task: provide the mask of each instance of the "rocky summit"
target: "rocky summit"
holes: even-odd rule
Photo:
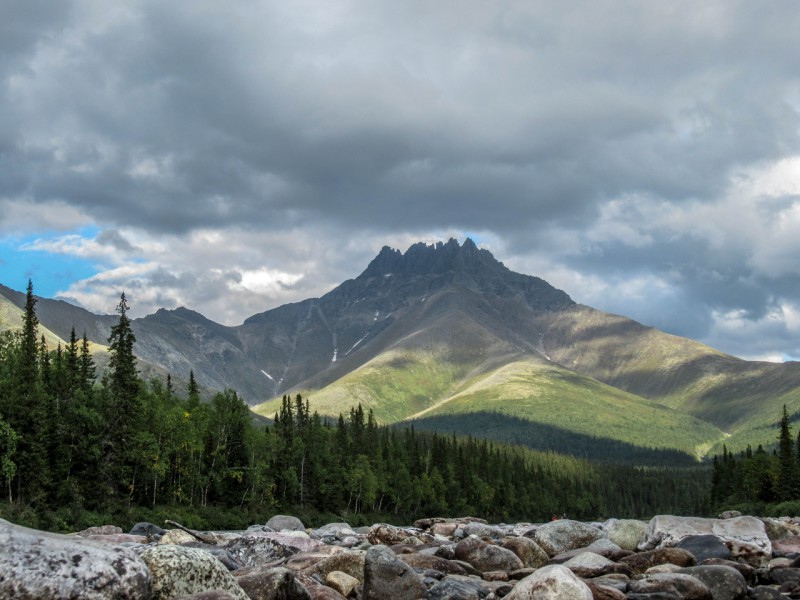
[[[35,531],[0,519],[0,598],[25,600],[96,599],[156,600],[336,600],[349,599],[444,600],[538,599],[625,600],[800,598],[800,519],[764,519],[736,514],[717,519],[657,516],[649,522],[613,519],[603,522],[586,523],[565,519],[544,523],[489,524],[477,518],[428,518],[405,527],[382,524],[352,529],[347,523],[332,523],[319,528],[306,528],[296,517],[275,516],[265,525],[255,525],[244,531],[197,532],[183,528],[167,530],[142,522],[126,535],[119,527],[107,526],[66,535]]]

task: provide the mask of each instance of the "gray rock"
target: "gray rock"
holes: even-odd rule
[[[348,536],[354,536],[356,534],[349,524],[342,522],[340,523],[333,523],[327,524],[315,530],[314,529],[314,534],[319,537],[323,537],[330,536],[338,538],[342,538]]]
[[[548,562],[548,555],[536,542],[526,537],[508,538],[503,542],[502,547],[511,551],[519,557],[525,567],[536,569],[545,566]]]
[[[693,555],[687,551],[677,548],[662,548],[660,549],[637,553],[621,559],[619,562],[629,566],[634,574],[643,573],[652,567],[665,564],[671,564],[680,567],[684,567],[695,566],[696,561]]]
[[[200,549],[169,545],[160,545],[149,548],[142,553],[142,558],[151,572],[153,580],[153,600],[166,600],[177,596],[195,594],[212,590],[220,590],[229,594],[236,600],[249,600],[249,598],[226,568],[214,557]]]
[[[751,591],[750,598],[753,600],[784,600],[787,598],[777,590],[767,586],[758,586]]]
[[[493,571],[512,571],[523,568],[525,566],[519,557],[512,551],[495,545],[489,544],[474,536],[470,536],[458,543],[455,550],[456,558],[467,562],[480,571],[484,572]]]
[[[596,527],[579,522],[566,519],[562,519],[544,524],[536,529],[533,540],[551,556],[575,549],[587,546],[599,539],[608,536],[605,532]]]
[[[611,561],[597,554],[590,552],[584,552],[562,564],[579,577],[584,578],[590,578],[597,577],[609,574],[622,572],[627,575],[631,574],[630,568],[626,566]]]
[[[742,559],[754,566],[764,566],[772,557],[772,544],[767,535],[764,523],[755,517],[744,516],[721,520],[692,517],[680,517],[665,515],[660,515],[652,518],[648,525],[645,539],[639,546],[639,550],[645,551],[657,548],[672,547],[688,536],[699,535],[713,535],[720,539],[731,551],[735,559]]]
[[[304,586],[296,579],[294,573],[286,568],[257,569],[235,580],[251,600],[311,600],[311,596]]]
[[[710,558],[715,558],[727,560],[731,560],[732,556],[731,552],[725,544],[717,537],[713,535],[691,535],[684,538],[677,543],[675,547],[684,549],[692,553],[698,563]]]
[[[426,597],[429,600],[481,600],[487,597],[491,590],[479,580],[473,579],[466,579],[451,577],[445,577],[430,588]]]
[[[90,527],[77,533],[77,535],[82,537],[99,536],[104,536],[118,534],[122,534],[123,532],[122,528],[112,525],[106,525],[102,526]]]
[[[424,595],[427,589],[422,580],[407,564],[399,560],[393,552],[386,546],[378,545],[372,547],[366,552],[364,570],[364,577],[363,596],[364,600],[383,600],[389,598],[396,600],[416,600]]]
[[[356,550],[341,552],[325,557],[302,569],[301,573],[306,576],[312,577],[317,574],[323,582],[328,574],[333,571],[341,571],[363,582],[364,578],[365,560],[366,551]]]
[[[666,593],[685,600],[713,600],[713,596],[709,588],[700,580],[690,575],[681,573],[657,573],[648,575],[642,579],[631,581],[629,585],[629,592],[633,594],[643,594]]]
[[[133,526],[131,530],[128,533],[132,535],[151,536],[162,536],[167,531],[158,526],[148,522],[139,522]]]
[[[66,598],[79,598],[89,600],[104,600],[110,598],[122,600],[146,600],[151,596],[151,578],[145,563],[131,551],[123,548],[104,546],[77,536],[68,536],[43,532],[15,525],[0,518],[0,597],[22,600],[52,600]]]
[[[434,570],[444,574],[459,575],[466,575],[467,571],[462,566],[455,562],[433,555],[415,553],[413,554],[399,554],[398,558],[413,568],[423,570]]]
[[[739,571],[731,567],[723,566],[702,565],[681,569],[678,573],[684,573],[695,577],[704,583],[710,590],[713,596],[714,600],[741,600],[745,598],[747,594],[747,584],[745,579]]]
[[[257,533],[239,537],[227,543],[224,548],[238,561],[245,566],[257,566],[266,564],[277,566],[290,557],[300,552],[302,545],[309,545],[306,549],[310,550],[317,546],[318,542],[312,542],[308,537],[298,538],[286,537],[285,533]]]
[[[214,546],[201,542],[193,541],[182,545],[186,547],[196,548],[209,553],[222,563],[229,571],[236,571],[246,566],[238,560],[227,550],[218,546]]]
[[[265,526],[275,531],[305,531],[305,527],[301,520],[294,516],[276,515],[269,519]]]
[[[219,590],[211,590],[209,591],[176,597],[171,600],[236,600],[229,593]]]
[[[519,581],[505,598],[509,600],[593,600],[592,593],[588,586],[563,565],[548,565],[536,571],[531,575]]]

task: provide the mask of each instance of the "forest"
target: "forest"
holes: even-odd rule
[[[767,452],[760,443],[754,452],[750,445],[737,456],[723,447],[723,456],[714,456],[712,460],[711,501],[714,506],[739,510],[745,513],[774,516],[800,513],[800,431],[796,440],[791,431],[791,418],[784,404],[782,416],[777,423],[776,447]]]
[[[111,522],[121,524],[177,517],[197,528],[241,528],[279,512],[299,515],[309,524],[342,519],[356,525],[378,521],[406,523],[423,516],[477,516],[496,522],[548,520],[554,515],[587,520],[614,517],[648,517],[661,513],[703,515],[711,509],[710,470],[703,467],[648,467],[594,463],[589,460],[447,433],[383,426],[359,404],[333,422],[310,412],[307,398],[285,396],[273,421],[257,420],[233,389],[203,399],[192,374],[185,389],[176,390],[171,378],[142,380],[134,354],[135,340],[124,292],[116,309],[119,319],[108,337],[110,360],[107,371],[98,375],[85,335],[51,349],[39,333],[32,285],[29,281],[21,331],[0,333],[0,481],[3,490],[0,517],[43,529],[64,530]]]

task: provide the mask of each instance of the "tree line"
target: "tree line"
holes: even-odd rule
[[[39,334],[32,285],[29,281],[21,331],[0,333],[0,477],[6,506],[40,511],[69,506],[91,511],[133,511],[143,507],[228,508],[266,515],[279,511],[334,515],[357,522],[360,517],[402,521],[433,515],[477,515],[494,521],[543,520],[565,513],[574,518],[645,517],[658,513],[705,514],[709,507],[707,470],[692,468],[655,468],[603,465],[572,457],[468,437],[379,425],[371,412],[358,405],[334,421],[311,411],[307,398],[285,396],[272,422],[257,421],[234,390],[224,390],[203,401],[192,373],[184,390],[176,390],[170,376],[144,381],[138,373],[128,303],[123,293],[116,308],[119,318],[109,337],[110,367],[99,377],[85,335],[79,341],[73,329],[69,342],[51,349]]]
[[[711,500],[713,505],[720,508],[736,506],[761,513],[771,505],[784,505],[795,502],[800,508],[800,431],[795,439],[792,433],[789,414],[784,404],[782,415],[777,424],[777,445],[768,452],[760,443],[754,451],[750,445],[737,456],[723,445],[723,455],[714,455],[712,462]]]

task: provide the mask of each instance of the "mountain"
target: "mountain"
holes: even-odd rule
[[[335,416],[359,402],[384,423],[412,420],[416,427],[517,439],[554,450],[566,446],[593,448],[602,439],[608,447],[648,449],[663,448],[699,457],[724,441],[734,448],[746,443],[774,442],[774,425],[785,402],[793,414],[800,414],[800,365],[743,361],[688,339],[673,336],[624,318],[577,304],[567,294],[536,277],[515,273],[468,239],[461,245],[452,239],[445,243],[412,245],[405,253],[385,246],[357,278],[346,281],[322,297],[289,304],[250,317],[237,327],[222,326],[186,308],[160,311],[131,323],[137,337],[136,354],[144,361],[185,380],[192,368],[199,384],[210,389],[234,388],[263,415],[272,416],[283,393],[302,392],[320,413]],[[104,345],[116,316],[96,315],[66,303],[41,298],[36,306],[41,324],[64,340],[72,326],[95,342]],[[0,296],[16,308],[24,305],[24,294],[0,286]]]

